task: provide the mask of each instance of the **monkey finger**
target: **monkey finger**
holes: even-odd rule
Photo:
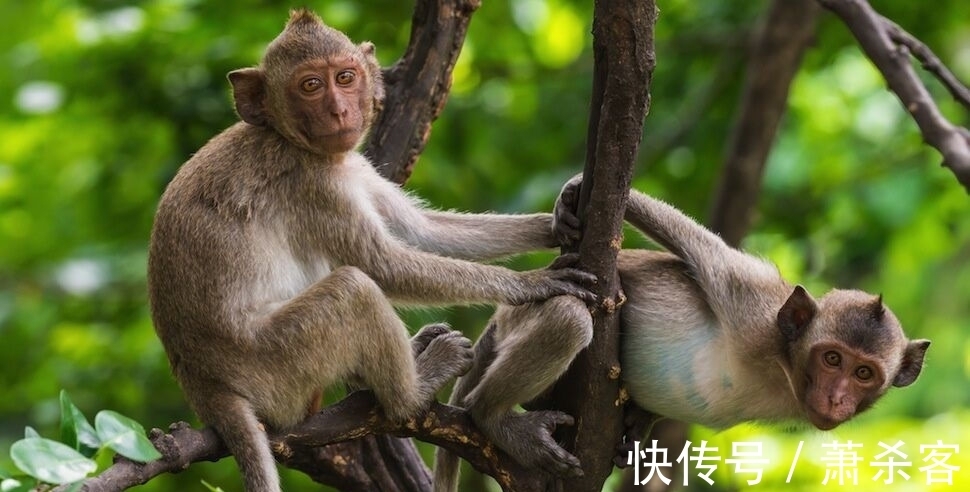
[[[578,253],[566,253],[555,258],[551,264],[547,268],[551,270],[559,270],[567,268],[575,268],[578,264],[579,257]]]
[[[570,415],[564,412],[554,411],[544,411],[546,418],[543,425],[551,432],[561,425],[570,426],[574,425],[574,418]]]
[[[598,279],[595,275],[585,271],[570,267],[557,270],[560,274],[559,278],[584,287],[590,287],[597,284]]]

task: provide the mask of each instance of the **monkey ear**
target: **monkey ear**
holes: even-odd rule
[[[376,49],[374,43],[369,42],[362,42],[358,47],[364,55],[368,72],[370,73],[374,92],[374,107],[377,112],[383,108],[383,104],[385,97],[385,87],[383,81],[383,73],[375,55]]]
[[[882,320],[885,313],[885,307],[882,298],[882,294],[879,294],[875,301],[871,306],[871,312],[877,321]]]
[[[243,121],[256,126],[264,126],[269,122],[265,110],[265,78],[263,72],[256,68],[245,68],[232,71],[227,76],[233,88],[233,95],[237,113]]]
[[[901,368],[893,380],[892,385],[898,387],[904,387],[913,383],[917,378],[921,371],[926,350],[930,344],[929,340],[922,339],[920,340],[914,340],[909,342],[903,355]]]
[[[790,342],[797,340],[804,332],[807,327],[814,318],[818,310],[816,303],[809,293],[800,285],[797,285],[789,297],[779,311],[777,317],[777,324],[784,337]]]

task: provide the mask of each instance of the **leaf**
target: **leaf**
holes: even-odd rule
[[[161,458],[160,454],[146,437],[144,428],[137,422],[116,412],[108,410],[102,410],[95,416],[95,426],[98,436],[103,444],[118,453],[130,459],[141,462],[146,462]]]
[[[60,394],[61,418],[61,438],[64,443],[75,448],[84,455],[89,457],[93,456],[102,445],[96,430],[88,421],[81,410],[71,401],[66,391],[62,390]]]
[[[30,437],[16,442],[11,446],[10,455],[15,465],[26,473],[44,482],[56,484],[70,483],[84,478],[90,473],[94,472],[97,467],[96,463],[65,444],[48,439],[37,437]]]
[[[37,438],[41,437],[39,433],[34,428],[30,426],[26,426],[25,428],[24,437],[27,438]]]
[[[0,481],[0,492],[30,492],[35,489],[36,484],[36,480],[32,479],[24,480],[23,481],[12,478],[6,478]]]

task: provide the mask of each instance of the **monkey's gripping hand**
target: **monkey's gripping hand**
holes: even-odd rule
[[[572,295],[589,304],[596,302],[597,298],[595,294],[588,289],[597,283],[596,276],[584,271],[570,267],[558,267],[556,261],[551,268],[533,270],[519,273],[521,284],[518,289],[510,292],[505,302],[509,304],[516,305],[541,301],[561,295]]]
[[[579,191],[582,183],[582,173],[575,176],[565,183],[555,204],[552,221],[552,234],[562,247],[569,247],[579,242],[582,236],[581,224],[578,214]]]

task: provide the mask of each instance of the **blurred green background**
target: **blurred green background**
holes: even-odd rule
[[[169,0],[144,1],[2,0],[0,10],[0,470],[13,471],[6,451],[27,424],[54,438],[60,388],[91,416],[102,407],[120,411],[153,428],[191,418],[150,324],[145,293],[146,250],[155,204],[182,161],[235,119],[224,74],[256,63],[265,45],[280,31],[290,7],[307,5],[356,40],[372,39],[385,66],[399,58],[408,39],[412,3],[386,0],[280,2]],[[825,475],[822,442],[862,442],[858,490],[966,490],[970,476],[970,199],[933,150],[924,146],[915,127],[838,19],[823,13],[818,38],[794,84],[786,118],[768,166],[756,221],[744,248],[775,261],[788,279],[802,281],[816,296],[833,286],[880,291],[911,336],[933,339],[922,376],[914,386],[890,392],[874,410],[828,434],[801,428],[741,426],[719,434],[696,428],[692,440],[708,440],[727,459],[732,441],[761,441],[772,462],[765,469],[762,490],[818,490]],[[478,211],[548,211],[563,180],[582,169],[592,58],[589,48],[592,2],[567,0],[487,0],[474,17],[455,75],[452,95],[408,186],[437,206]],[[702,220],[708,210],[741,87],[745,41],[768,2],[661,0],[651,112],[646,123],[634,187],[665,199]],[[970,14],[964,0],[902,2],[880,1],[875,6],[935,49],[964,82],[970,80]],[[240,488],[235,465],[228,459],[157,479],[139,490],[204,490],[200,478],[234,491]],[[958,466],[952,486],[928,487],[919,446],[940,441],[962,447],[947,463]],[[904,440],[912,479],[882,487],[868,462],[895,440]],[[490,312],[486,308],[406,312],[412,328],[441,318],[475,336]],[[970,119],[935,82],[927,80],[947,116],[966,127]],[[747,477],[722,464],[715,476],[717,490],[745,489]],[[790,485],[784,482],[800,440],[806,443]],[[510,262],[522,268],[542,265],[550,255],[538,255]],[[289,472],[285,478],[290,489],[301,489],[306,479]],[[475,490],[479,484],[469,473],[465,490]]]

